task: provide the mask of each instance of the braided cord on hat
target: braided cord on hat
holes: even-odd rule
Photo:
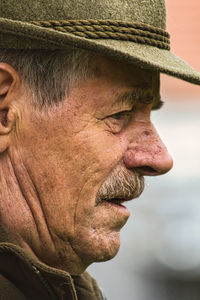
[[[168,33],[164,30],[147,24],[126,22],[114,20],[63,20],[59,21],[55,20],[51,20],[49,21],[34,21],[28,22],[34,25],[51,29],[65,33],[70,33],[77,36],[86,38],[91,39],[109,39],[126,41],[130,41],[138,43],[145,44],[157,47],[163,49],[170,50],[170,37]]]

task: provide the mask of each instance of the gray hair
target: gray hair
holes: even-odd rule
[[[8,63],[19,73],[21,80],[25,82],[29,87],[32,93],[32,102],[34,106],[39,107],[54,105],[62,101],[73,85],[79,81],[88,77],[92,69],[90,66],[93,55],[88,51],[79,49],[57,50],[26,50],[0,49],[0,62]]]

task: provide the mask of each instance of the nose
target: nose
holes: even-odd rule
[[[141,130],[141,132],[137,133],[137,137],[134,137],[130,143],[128,148],[123,158],[126,168],[131,169],[137,170],[138,174],[149,176],[153,176],[160,175],[166,173],[171,169],[173,165],[173,161],[166,148],[156,131],[151,123],[150,128]]]

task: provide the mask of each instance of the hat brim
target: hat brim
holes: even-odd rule
[[[92,51],[98,54],[105,55],[124,62],[138,65],[142,68],[154,70],[176,77],[194,84],[200,85],[200,73],[181,59],[169,51],[152,46],[126,41],[106,39],[89,39],[76,36],[70,33],[64,33],[56,30],[38,26],[23,22],[0,18],[0,48],[19,49],[65,49],[70,46],[84,49]]]

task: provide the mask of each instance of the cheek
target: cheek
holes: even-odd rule
[[[79,196],[76,208],[75,217],[75,222],[80,223],[84,222],[84,224],[91,222],[91,217],[93,216],[95,205],[96,195],[100,187],[106,179],[110,174],[112,170],[122,159],[125,151],[127,147],[126,143],[121,138],[114,135],[108,134],[107,132],[103,132],[94,138],[88,139],[86,147],[87,152],[85,152],[86,155],[83,160],[83,164],[85,165],[85,171],[82,175],[82,180],[84,177],[84,181]]]
[[[108,167],[108,171],[116,165],[123,155],[127,147],[126,142],[120,135],[116,135],[112,133],[106,131],[102,131],[96,138],[91,138],[88,142],[88,150],[90,149],[94,156],[94,160],[99,163],[100,169]]]

